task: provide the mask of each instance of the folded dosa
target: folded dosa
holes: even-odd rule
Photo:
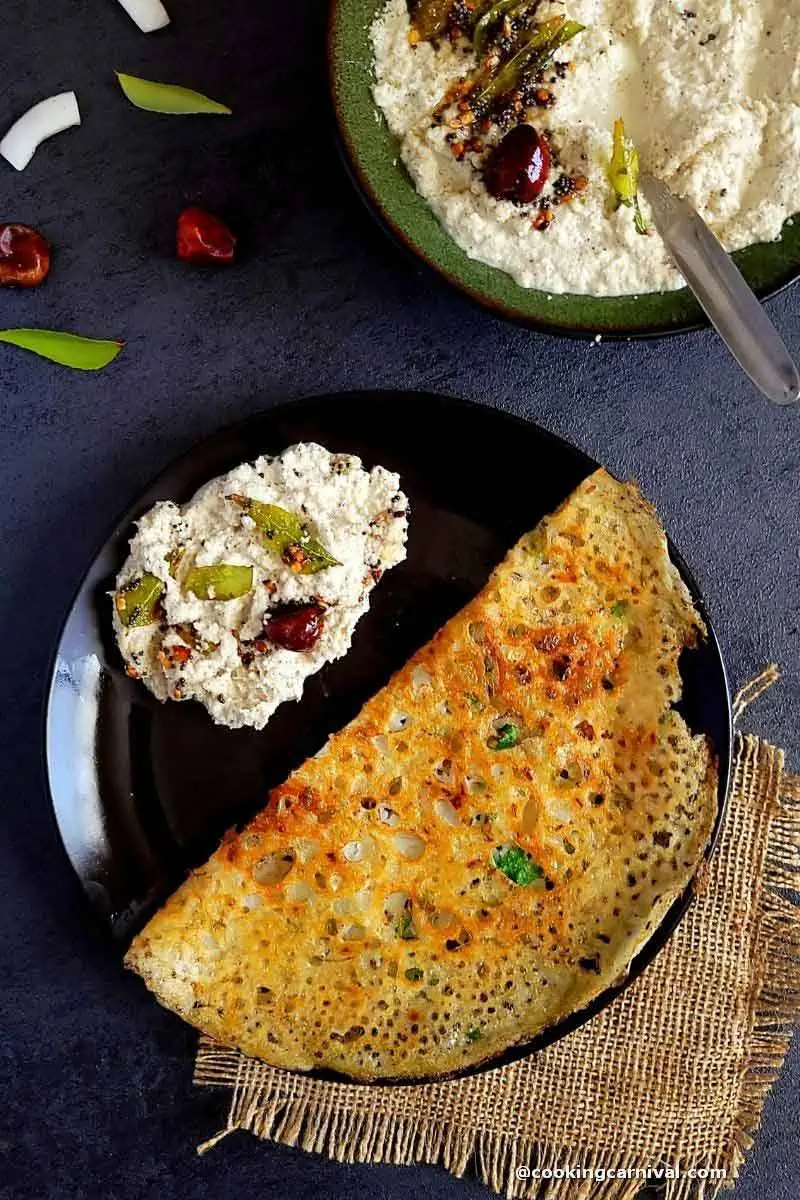
[[[268,805],[242,832],[229,834],[207,864],[194,872],[134,940],[126,959],[163,1004],[216,1039],[284,1068],[327,1068],[361,1079],[441,1075],[494,1056],[584,1006],[621,975],[696,870],[717,812],[714,751],[704,736],[693,736],[674,706],[681,696],[678,654],[705,632],[669,552],[657,514],[634,487],[598,471],[511,550],[476,598],[442,628],[343,729],[269,795]]]

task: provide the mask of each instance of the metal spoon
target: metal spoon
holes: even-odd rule
[[[775,404],[788,405],[800,399],[800,374],[780,336],[762,306],[721,244],[690,203],[673,195],[661,181],[649,174],[642,174],[639,185],[651,208],[655,225],[684,277],[712,323],[732,354],[757,387]]]

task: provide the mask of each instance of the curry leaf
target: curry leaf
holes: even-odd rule
[[[134,106],[147,111],[171,115],[208,114],[218,114],[231,115],[232,109],[202,94],[182,86],[153,81],[118,72],[117,77],[124,94]]]
[[[306,528],[296,515],[276,505],[268,504],[237,494],[231,494],[225,498],[236,504],[264,535],[271,547],[279,553],[286,564],[299,573],[312,574],[328,567],[341,565],[326,548],[309,534]]]
[[[69,333],[41,329],[19,328],[0,331],[0,341],[30,351],[61,365],[80,370],[95,370],[102,369],[115,359],[124,345],[122,341],[90,339]]]
[[[522,46],[500,69],[479,92],[474,103],[480,109],[512,91],[527,80],[532,79],[545,68],[557,50],[585,30],[583,25],[560,16],[548,20],[526,32]]]

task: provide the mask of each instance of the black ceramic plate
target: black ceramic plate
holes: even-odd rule
[[[203,862],[228,827],[249,817],[263,805],[268,790],[350,719],[395,670],[482,586],[489,572],[517,537],[558,505],[597,464],[580,451],[536,426],[492,409],[429,394],[378,392],[319,397],[276,409],[215,435],[169,466],[125,514],[88,569],[67,616],[54,658],[46,715],[47,772],[55,816],[68,855],[95,909],[119,941],[125,942],[193,865]],[[108,591],[125,556],[133,521],[159,499],[187,500],[201,484],[239,463],[307,439],[320,441],[333,451],[357,452],[368,466],[379,463],[398,471],[411,502],[409,558],[381,581],[347,656],[308,681],[302,701],[283,705],[263,732],[221,729],[195,702],[159,704],[142,685],[126,677],[113,637]],[[682,658],[685,697],[681,707],[691,727],[712,737],[719,759],[719,825],[728,784],[731,737],[729,691],[714,630],[705,644]],[[634,978],[662,946],[692,898],[689,887],[634,962],[629,977]],[[620,989],[612,987],[588,1009],[563,1021],[531,1045],[515,1048],[504,1062],[565,1034],[608,1003]],[[680,559],[675,557],[702,613],[708,621],[698,590]]]

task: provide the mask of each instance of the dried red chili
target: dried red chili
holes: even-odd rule
[[[538,197],[545,185],[551,169],[551,152],[547,141],[532,125],[522,124],[513,127],[490,153],[483,175],[485,185],[491,196],[520,205],[531,203]]]
[[[219,218],[198,207],[189,207],[179,214],[177,229],[177,253],[180,260],[206,264],[226,264],[233,261],[236,243],[236,238]]]
[[[0,286],[35,287],[41,284],[48,274],[51,263],[51,249],[45,239],[33,228],[23,224],[13,223],[0,223]]]
[[[315,602],[310,604],[289,606],[276,610],[267,617],[262,635],[268,641],[285,649],[298,652],[311,649],[320,637],[324,622],[324,608]]]

